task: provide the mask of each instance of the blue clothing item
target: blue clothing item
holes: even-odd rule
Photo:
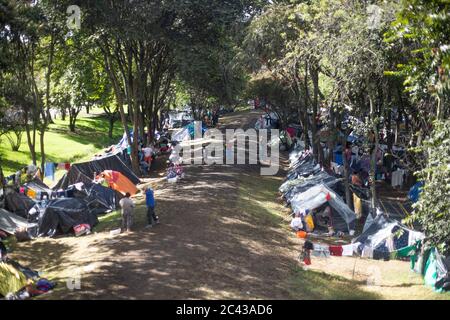
[[[45,173],[45,177],[50,177],[52,180],[53,182],[55,179],[55,164],[53,163],[45,163],[45,168],[44,166]]]
[[[146,203],[147,207],[153,208],[155,207],[155,203],[154,194],[153,190],[149,189],[148,189],[145,194],[146,194]]]

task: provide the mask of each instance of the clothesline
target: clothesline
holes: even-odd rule
[[[42,180],[42,173],[39,167],[33,165],[29,165],[24,167],[20,170],[13,174],[4,177],[4,184],[6,185],[12,182],[13,185],[19,185],[23,183],[27,182],[27,177],[30,176],[34,177],[39,176]],[[50,177],[54,181],[55,177],[54,175],[56,170],[64,170],[69,171],[71,166],[70,162],[63,162],[59,163],[47,162],[44,167],[44,177]]]
[[[377,260],[383,260],[387,261],[392,260],[396,260],[402,258],[412,258],[412,262],[415,262],[417,254],[422,244],[422,241],[418,241],[414,244],[397,250],[389,251],[378,249],[374,249],[368,246],[365,246],[359,242],[346,245],[331,245],[314,243],[307,240],[304,246],[304,251],[311,251],[313,257],[318,257],[329,258],[330,256],[345,257],[352,257],[356,254],[360,255],[363,258],[367,258]],[[303,262],[309,266],[311,263],[311,259],[309,253],[304,252]],[[362,254],[359,254],[360,250]]]

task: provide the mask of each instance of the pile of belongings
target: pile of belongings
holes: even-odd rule
[[[6,250],[0,250],[0,296],[7,300],[23,300],[41,295],[46,293],[53,289],[56,285],[56,283],[51,282],[46,279],[41,278],[39,273],[23,266],[16,262],[10,259],[6,255]]]
[[[20,189],[20,193],[27,195],[30,198],[34,200],[41,200],[55,198],[57,194],[40,180],[38,179],[33,179],[33,180],[29,182],[24,184]]]
[[[167,178],[168,182],[175,183],[179,180],[183,179],[185,177],[184,170],[182,165],[178,163],[174,164],[175,163],[170,163],[168,168],[167,171]]]

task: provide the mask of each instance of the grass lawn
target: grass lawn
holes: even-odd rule
[[[55,120],[55,124],[50,125],[49,129],[45,135],[45,149],[48,161],[59,162],[68,162],[73,163],[88,160],[97,152],[111,145],[119,142],[123,134],[123,130],[119,121],[115,123],[112,141],[108,137],[108,120],[98,112],[89,114],[91,115],[80,114],[75,133],[70,132],[68,126],[68,121],[63,121],[59,119]],[[31,163],[31,157],[27,142],[26,134],[24,133],[21,146],[19,152],[13,152],[6,138],[2,138],[0,145],[0,150],[1,164],[5,175],[11,174]],[[37,135],[37,145],[36,150],[40,151],[39,138]],[[38,165],[40,158],[40,152],[38,152]]]

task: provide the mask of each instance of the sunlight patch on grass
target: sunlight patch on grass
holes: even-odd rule
[[[55,124],[51,124],[45,135],[45,150],[48,161],[59,162],[69,162],[71,163],[90,160],[96,153],[109,146],[118,142],[122,136],[123,132],[122,128],[119,122],[115,123],[112,140],[108,138],[108,120],[100,116],[92,116],[88,118],[80,118],[77,122],[76,133],[71,133],[68,128],[68,121],[55,120]],[[26,136],[24,132],[20,149],[16,152],[12,151],[5,137],[2,138],[0,145],[1,164],[5,175],[11,174],[31,163],[31,157]],[[40,164],[40,152],[39,135],[36,136],[37,144],[36,148],[37,154],[38,164]]]

